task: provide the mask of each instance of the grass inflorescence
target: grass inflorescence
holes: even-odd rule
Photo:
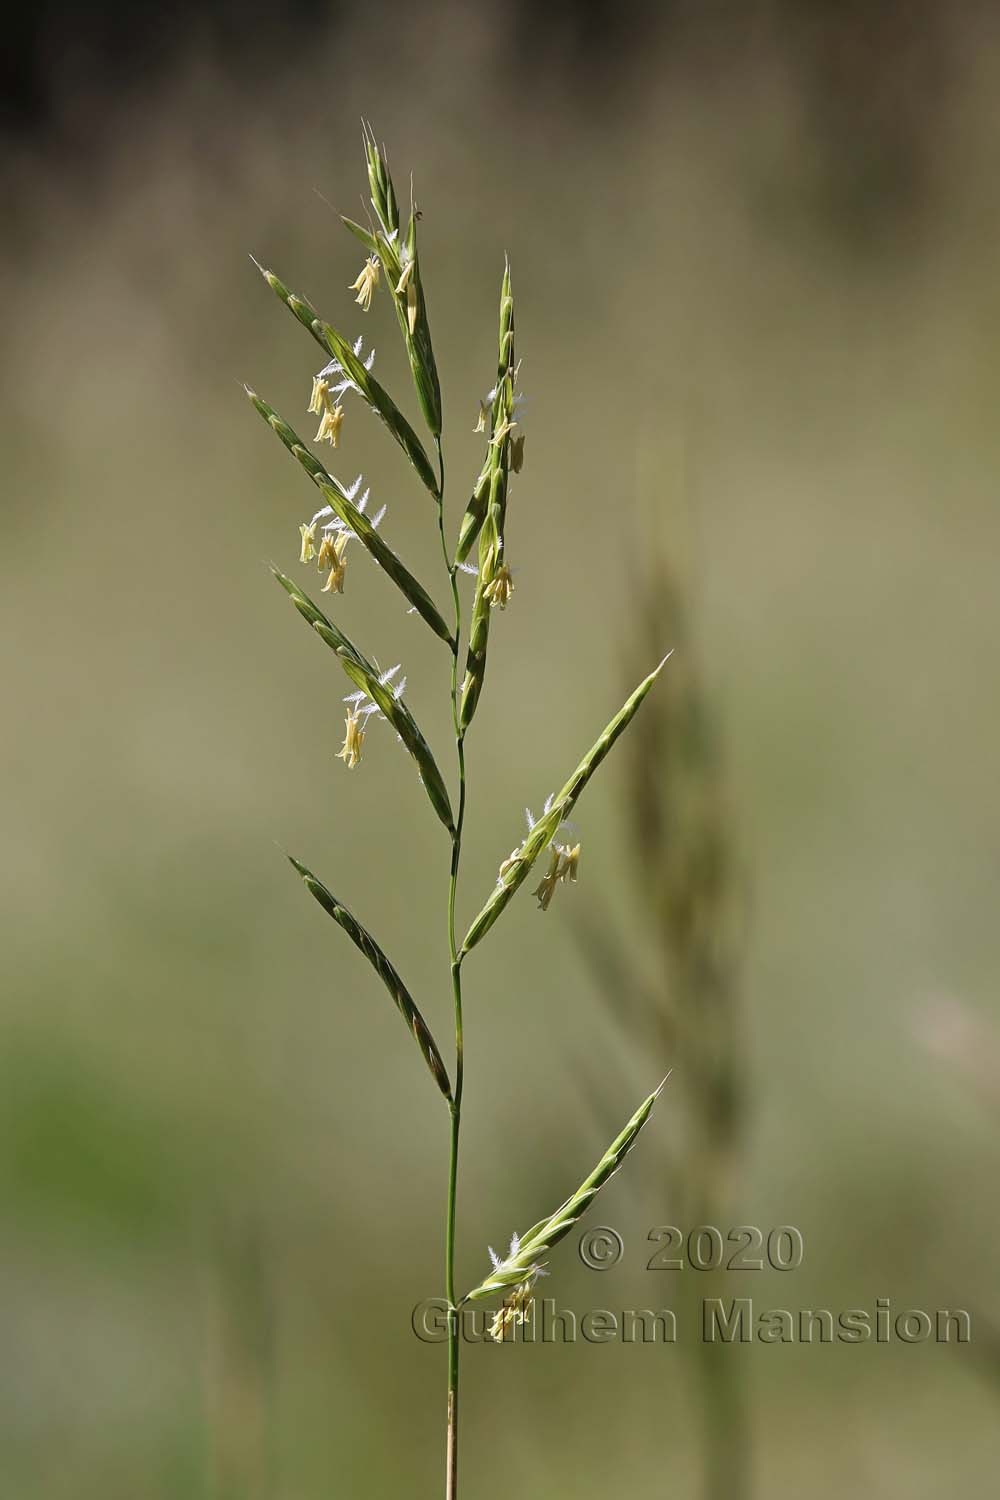
[[[464,1081],[463,967],[470,952],[487,937],[540,857],[548,854],[548,869],[535,893],[544,912],[560,885],[577,879],[580,844],[565,823],[586,787],[651,690],[665,662],[649,673],[606,726],[561,789],[548,797],[521,844],[499,863],[497,882],[459,944],[456,911],[468,795],[465,742],[483,692],[495,612],[507,609],[514,590],[507,554],[507,516],[514,480],[524,468],[524,438],[520,428],[520,360],[514,356],[515,305],[510,264],[505,257],[500,286],[497,366],[494,383],[480,402],[476,430],[484,434],[485,454],[452,545],[448,539],[441,393],[417,240],[418,211],[412,200],[404,221],[385,152],[365,124],[363,142],[371,205],[369,224],[343,219],[366,255],[350,291],[364,315],[384,288],[393,304],[429,443],[424,442],[374,374],[361,337],[352,342],[272,272],[256,263],[265,281],[323,351],[324,363],[313,375],[308,411],[320,418],[314,441],[337,450],[350,403],[369,407],[403,451],[434,505],[453,611],[448,622],[427,588],[404,564],[378,529],[383,512],[369,517],[359,486],[342,482],[269,404],[248,387],[250,402],[311,481],[322,502],[312,519],[300,524],[300,563],[328,570],[324,591],[333,603],[343,589],[348,543],[356,539],[434,635],[447,645],[457,778],[451,793],[437,759],[408,707],[399,666],[385,670],[371,660],[286,572],[276,567],[273,574],[302,617],[336,656],[349,681],[342,762],[352,772],[362,764],[369,724],[386,719],[411,759],[452,848],[445,904],[454,1031],[454,1064],[449,1068],[422,1012],[392,962],[361,920],[299,859],[290,860],[318,904],[364,955],[388,992],[415,1040],[451,1118],[445,1211],[445,1294],[450,1311],[447,1382],[446,1496],[455,1500],[458,1493],[459,1371],[458,1310],[464,1303],[496,1296],[505,1299],[492,1324],[495,1338],[523,1315],[544,1260],[581,1217],[635,1144],[661,1090],[646,1098],[585,1181],[555,1210],[513,1241],[505,1260],[492,1254],[493,1272],[460,1297],[455,1276],[459,1157]],[[463,571],[476,574],[470,619],[464,623],[457,575]],[[478,543],[477,563],[467,561]]]

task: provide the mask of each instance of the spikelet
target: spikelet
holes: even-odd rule
[[[470,927],[463,944],[462,953],[467,953],[479,942],[497,919],[527,876],[539,855],[549,846],[560,824],[568,818],[588,782],[632,720],[669,658],[669,654],[639,685],[582,760],[558,794],[548,800],[546,811],[530,830],[522,845],[505,860],[495,889]]]
[[[381,419],[406,454],[424,484],[435,499],[440,499],[438,481],[426,452],[412,427],[389,394],[374,377],[346,338],[322,319],[308,301],[294,293],[272,272],[255,262],[264,279],[278,297],[327,353],[336,361],[371,408]]]
[[[428,745],[402,698],[396,697],[382,674],[292,580],[273,567],[272,572],[297,609],[321,638],[337,655],[346,674],[378,708],[390,722],[418,766],[422,783],[437,814],[450,833],[454,830],[450,801],[443,779]]]
[[[494,392],[487,460],[488,480],[479,532],[479,570],[470,628],[466,670],[461,697],[460,722],[463,733],[472,721],[482,691],[485,675],[492,603],[490,594],[500,569],[504,567],[504,540],[510,455],[509,435],[514,414],[514,309],[509,262],[505,262],[500,295],[497,384]]]
[[[497,1260],[488,1276],[462,1298],[462,1303],[480,1300],[523,1284],[539,1271],[542,1263],[557,1243],[569,1233],[587,1210],[600,1190],[619,1168],[634,1144],[665,1084],[666,1079],[645,1099],[593,1170],[576,1191],[557,1209],[516,1240],[508,1257]]]
[[[414,1037],[439,1088],[446,1098],[451,1099],[451,1089],[447,1072],[436,1044],[420,1012],[399,975],[373,937],[352,914],[318,879],[307,867],[290,855],[290,862],[302,878],[307,888],[321,906],[345,932],[363,954],[384,984]]]
[[[341,485],[319,462],[289,425],[282,420],[274,410],[253,391],[246,387],[246,392],[255,408],[310,477],[331,509],[354,534],[436,634],[450,644],[452,640],[452,633],[427,591],[409,571],[377,532],[373,523],[364,516]]]
[[[440,386],[432,345],[416,238],[416,227],[420,214],[412,200],[405,236],[401,236],[401,224],[397,200],[384,148],[379,147],[370,125],[364,124],[364,144],[372,206],[377,222],[375,233],[364,235],[381,264],[391,291],[409,362],[414,385],[427,426],[435,438],[440,437],[442,422]],[[356,235],[360,227],[345,219],[346,226]]]

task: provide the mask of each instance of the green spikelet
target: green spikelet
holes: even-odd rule
[[[379,257],[394,304],[404,341],[416,392],[428,427],[435,438],[440,437],[442,426],[440,385],[432,346],[416,238],[417,209],[412,203],[405,237],[401,237],[401,225],[396,197],[384,149],[379,147],[370,126],[364,126],[364,141],[372,205],[379,225],[374,234],[367,234],[349,220],[343,222]]]
[[[379,566],[392,580],[435,633],[450,645],[453,639],[451,631],[427,592],[384,541],[367,516],[358,509],[337,480],[329,474],[290,426],[264,401],[247,387],[248,397],[256,409],[313,481],[335,514],[352,530]]]
[[[568,817],[587,784],[636,713],[669,657],[665,659],[643,680],[581,761],[572,775],[550,804],[548,810],[533,827],[521,847],[509,861],[492,894],[470,927],[463,945],[463,954],[471,950],[492,926],[527,876],[540,853],[548,846],[562,821]]]
[[[479,533],[479,569],[470,627],[466,671],[461,697],[460,720],[463,732],[467,729],[475,713],[484,683],[489,636],[491,608],[490,590],[504,561],[504,536],[510,463],[510,427],[514,419],[514,308],[509,265],[507,261],[501,285],[497,384],[492,407],[487,458],[488,482],[483,516]],[[481,478],[475,494],[480,494]]]
[[[418,767],[422,783],[435,810],[450,833],[454,827],[450,803],[443,779],[428,745],[403,700],[395,698],[390,688],[381,683],[379,672],[296,584],[275,567],[272,572],[297,609],[329,647],[336,653],[346,674],[378,707],[396,730]]]
[[[328,354],[339,361],[345,373],[354,383],[369,406],[381,419],[405,453],[426,487],[436,499],[440,499],[438,482],[427,454],[415,432],[391,397],[366,368],[347,340],[329,324],[323,321],[307,300],[291,292],[272,271],[266,269],[255,262],[264,279],[278,297]]]
[[[302,878],[307,888],[321,906],[346,933],[372,966],[387,989],[411,1032],[437,1084],[446,1099],[451,1100],[451,1090],[448,1074],[430,1030],[396,970],[373,937],[353,915],[312,873],[308,868],[290,855],[290,862]]]
[[[491,1297],[525,1281],[554,1247],[580,1220],[600,1190],[619,1168],[636,1141],[665,1083],[665,1079],[657,1089],[646,1098],[590,1174],[575,1192],[553,1213],[535,1224],[520,1240],[515,1251],[500,1263],[483,1282],[466,1294],[462,1301],[469,1302]]]

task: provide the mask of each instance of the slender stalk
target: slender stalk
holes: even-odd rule
[[[460,963],[455,962],[452,967],[456,1039],[456,1075],[454,1100],[452,1106],[446,1242],[446,1286],[449,1305],[448,1338],[447,1456],[446,1467],[446,1500],[457,1500],[458,1488],[459,1316],[455,1306],[454,1262],[458,1159],[461,1113],[461,1099],[463,1066],[462,1027],[462,1005]]]
[[[448,937],[453,996],[456,1060],[452,1102],[445,1249],[446,1296],[449,1304],[446,1487],[446,1500],[458,1500],[459,1334],[454,1273],[458,1166],[464,1069],[461,962],[458,952],[455,923],[455,910],[466,799],[464,735],[460,725],[458,695],[458,674],[461,626],[461,609],[457,578],[457,565],[449,556],[444,527],[444,460],[439,438],[437,444],[439,466],[439,525],[444,559],[451,583],[455,620],[452,647],[451,696],[459,775],[459,799],[453,839],[448,898]]]

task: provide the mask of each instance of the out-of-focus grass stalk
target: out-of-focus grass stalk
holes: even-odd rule
[[[744,1104],[738,983],[740,882],[723,783],[718,741],[694,656],[690,606],[682,583],[656,549],[642,596],[640,638],[664,629],[678,646],[678,671],[630,746],[634,847],[651,930],[656,934],[665,980],[661,999],[662,1027],[672,1041],[670,1054],[680,1080],[682,1136],[672,1174],[682,1226],[689,1231],[701,1223],[725,1227]],[[707,1500],[743,1500],[751,1487],[748,1421],[735,1351],[697,1338],[703,1385],[704,1491]],[[723,1291],[711,1273],[698,1292],[709,1297]]]
[[[580,938],[603,992],[630,1035],[670,1057],[679,1093],[678,1130],[672,1136],[668,1173],[670,1219],[687,1232],[701,1224],[725,1226],[745,1107],[739,979],[744,927],[745,883],[736,852],[718,734],[697,657],[691,575],[682,526],[672,526],[658,487],[656,511],[645,518],[632,585],[632,631],[625,645],[627,672],[654,641],[670,640],[675,652],[665,683],[627,741],[626,813],[633,870],[637,878],[637,905],[655,950],[655,976],[639,966],[633,945],[590,922],[579,923]],[[749,1423],[734,1350],[702,1341],[697,1319],[703,1415],[704,1493],[708,1500],[744,1500],[750,1490]],[[698,1297],[723,1294],[711,1271],[698,1277]]]
[[[951,996],[938,996],[915,1017],[914,1035],[935,1061],[945,1067],[964,1096],[974,1098],[987,1113],[994,1128],[1000,1119],[1000,1031],[962,1000]],[[995,1393],[1000,1393],[1000,1319],[995,1311],[977,1307],[971,1315],[975,1330],[973,1367],[992,1387]],[[965,1296],[955,1300],[968,1301]]]

